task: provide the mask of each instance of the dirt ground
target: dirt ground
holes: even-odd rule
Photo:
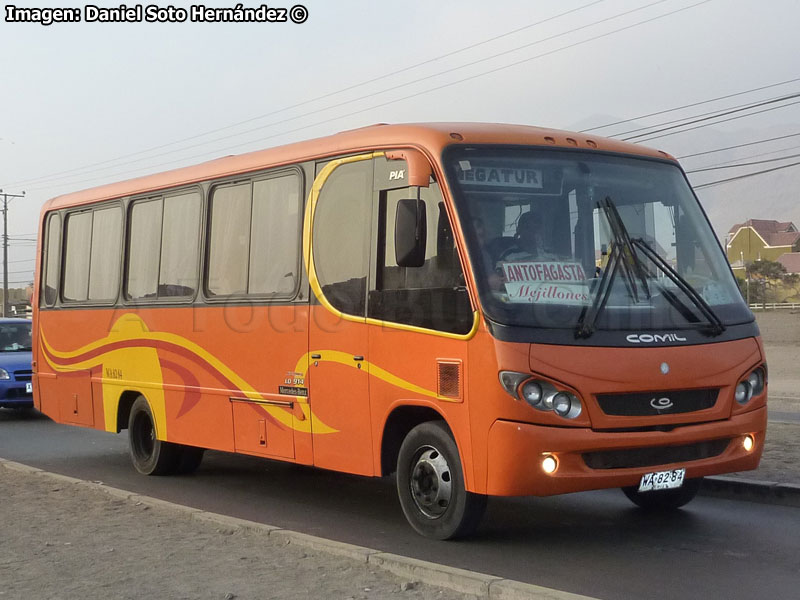
[[[187,515],[116,498],[97,490],[28,473],[15,472],[0,466],[0,600],[120,599],[207,599],[211,600],[284,599],[370,599],[387,598],[431,600],[454,600],[465,595],[409,581],[345,558],[338,558],[285,544],[255,532],[236,532],[190,519]]]

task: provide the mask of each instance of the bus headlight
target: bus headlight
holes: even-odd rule
[[[529,374],[513,371],[499,371],[499,378],[501,385],[508,394],[517,400],[522,400],[535,409],[545,412],[552,411],[560,417],[570,419],[578,417],[582,411],[581,400],[573,393],[560,389],[547,380],[535,379]]]
[[[0,380],[6,380],[10,379],[10,377],[8,371],[4,369],[0,368]]]
[[[747,378],[747,383],[749,384],[752,391],[752,396],[757,396],[761,394],[764,390],[765,384],[765,380],[764,371],[760,368],[756,368]]]
[[[740,404],[745,404],[749,401],[752,396],[752,389],[747,381],[743,381],[745,382],[741,382],[736,386],[734,394],[735,400]]]
[[[734,393],[734,397],[737,403],[744,405],[754,397],[761,395],[764,392],[766,383],[766,372],[764,366],[760,366],[752,371],[744,380],[739,382],[736,387]]]
[[[542,400],[543,394],[542,386],[537,381],[528,381],[523,386],[521,392],[524,400],[532,406],[536,407]]]

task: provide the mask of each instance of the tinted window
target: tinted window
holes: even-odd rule
[[[63,296],[66,301],[82,301],[88,298],[89,267],[92,223],[92,212],[86,212],[68,215],[66,222],[66,236],[64,270]]]
[[[126,292],[128,297],[132,299],[152,298],[156,297],[159,265],[162,211],[162,200],[135,202],[131,209]]]
[[[121,235],[121,209],[115,206],[110,208],[93,211],[92,240],[91,244],[90,265],[89,290],[88,299],[93,300],[116,300],[119,283],[120,245]]]
[[[287,296],[293,293],[299,280],[298,271],[300,236],[300,181],[296,174],[253,182],[253,194],[248,293]]]
[[[211,224],[210,233],[207,288],[210,295],[225,295],[244,294],[247,290],[247,274],[249,259],[251,204],[251,184],[247,183],[214,188],[211,202]]]
[[[59,214],[52,214],[47,223],[47,232],[42,263],[44,270],[44,277],[40,279],[41,293],[41,303],[51,307],[57,299],[58,279],[58,269],[60,262],[61,220]]]
[[[372,194],[372,161],[367,160],[343,165],[335,169],[322,188],[316,208],[313,230],[313,243],[314,265],[324,295],[335,308],[347,314],[363,316],[365,312],[366,283],[368,268]]]

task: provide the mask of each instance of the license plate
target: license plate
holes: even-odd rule
[[[685,468],[681,468],[672,470],[648,473],[642,476],[638,491],[643,492],[665,489],[670,489],[682,487],[685,475]]]
[[[26,393],[32,393],[33,389],[32,388],[32,382],[28,382],[26,383],[26,387],[25,389]]]

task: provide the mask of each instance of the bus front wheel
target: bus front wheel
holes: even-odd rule
[[[643,492],[639,492],[637,486],[625,487],[621,489],[627,497],[635,504],[643,509],[657,511],[667,511],[677,509],[691,501],[697,494],[701,486],[702,478],[687,479],[680,488],[651,491]]]
[[[146,398],[140,395],[131,407],[128,425],[130,455],[134,466],[138,472],[147,475],[165,475],[175,472],[180,458],[180,449],[178,445],[157,439],[152,412]]]
[[[467,536],[477,528],[486,506],[486,496],[466,491],[462,469],[456,443],[443,421],[431,421],[416,426],[408,433],[399,450],[397,469],[397,488],[402,509],[408,521],[417,532],[426,537],[442,540]]]

